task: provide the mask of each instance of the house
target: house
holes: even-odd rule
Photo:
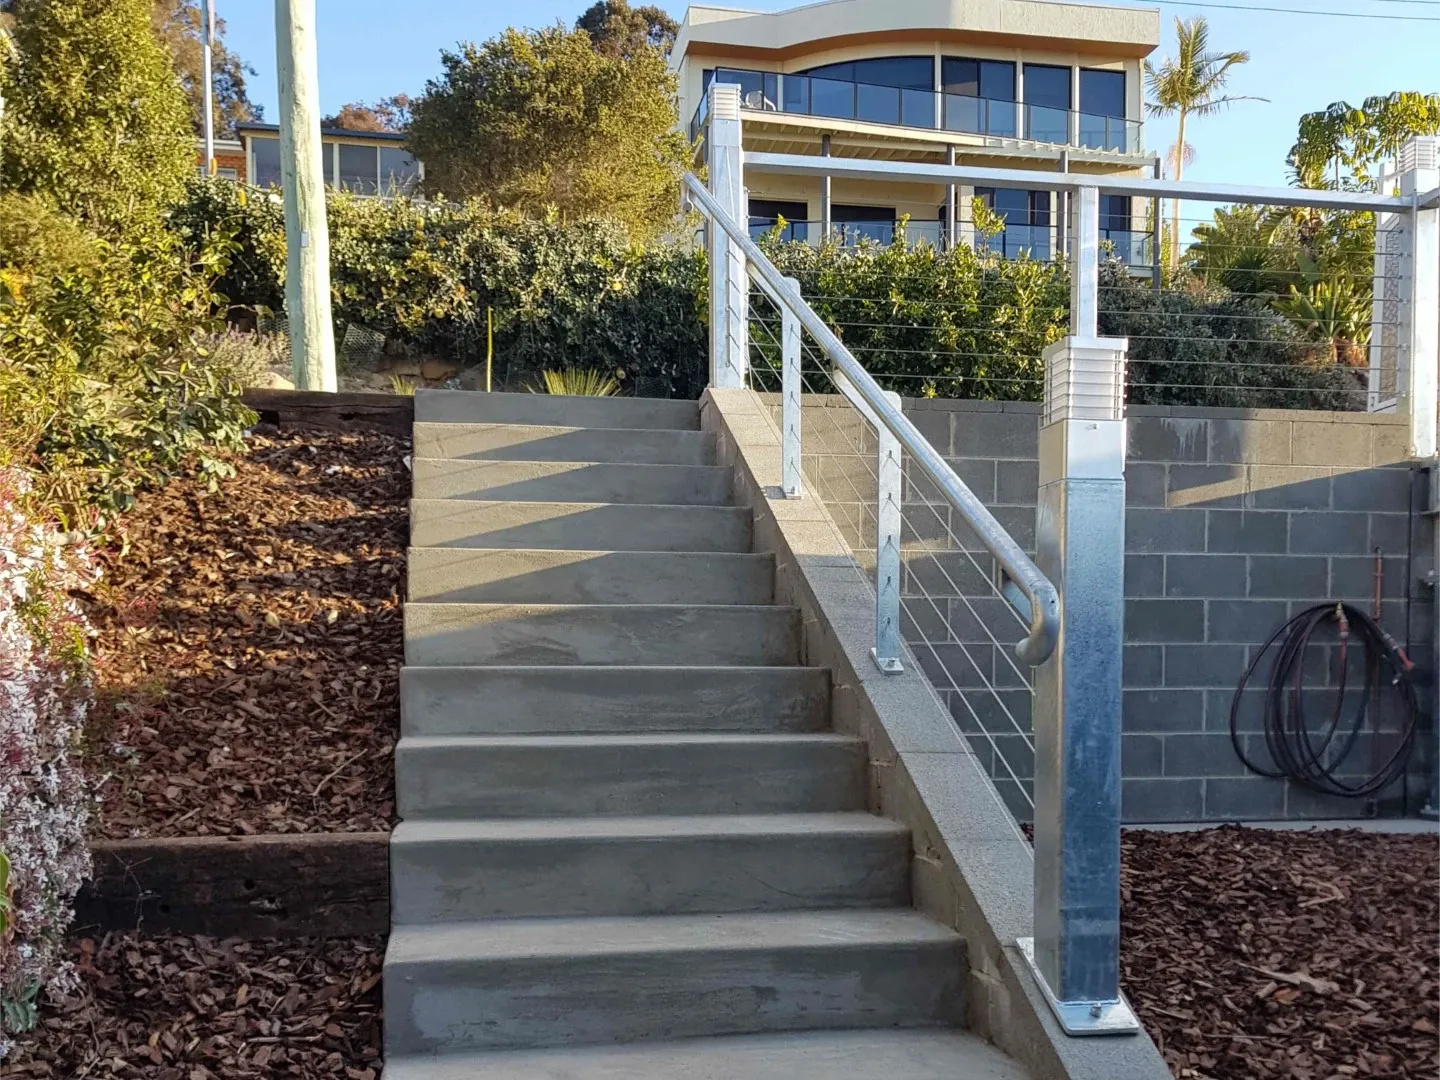
[[[1160,44],[1160,14],[1155,9],[1017,0],[828,0],[806,6],[765,13],[691,5],[680,28],[669,63],[677,74],[680,117],[695,137],[703,134],[708,87],[716,80],[740,85],[745,150],[944,164],[948,161],[998,168],[1153,175],[1158,160],[1144,145],[1142,59]],[[1006,219],[1004,232],[989,239],[991,249],[1049,259],[1057,249],[1059,209],[1053,192],[956,187],[956,221],[952,230],[949,186],[779,176],[746,168],[751,231],[763,232],[783,217],[787,237],[816,241],[826,228],[844,238],[894,239],[898,220],[908,215],[907,237],[940,243],[976,241],[969,208],[975,196]],[[1146,207],[1121,196],[1102,196],[1101,232],[1122,259],[1136,265],[1151,262]]]
[[[329,186],[368,196],[414,193],[423,177],[423,164],[412,157],[403,145],[404,134],[321,127],[326,182]],[[222,177],[259,187],[280,186],[280,149],[278,124],[243,123],[237,126],[237,140],[215,140],[216,174]],[[202,141],[197,148],[198,169],[205,170],[204,150]]]

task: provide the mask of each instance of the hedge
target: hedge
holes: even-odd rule
[[[706,383],[707,298],[705,256],[690,243],[635,244],[613,223],[528,219],[475,202],[434,204],[329,196],[334,311],[337,322],[379,332],[390,351],[446,359],[471,369],[485,362],[487,313],[493,314],[497,387],[528,387],[546,368],[579,367],[613,371],[629,392],[695,398]],[[810,246],[769,239],[763,243],[780,270],[799,279],[805,295],[880,382],[903,393],[987,399],[1039,400],[1042,349],[1068,331],[1069,282],[1065,266],[1025,259],[1008,260],[963,246],[943,253],[927,245]],[[1131,400],[1138,403],[1359,409],[1365,401],[1355,372],[1323,362],[1328,354],[1260,303],[1221,292],[1154,291],[1112,260],[1102,268],[1100,332],[1131,338]],[[199,179],[172,221],[187,236],[218,228],[234,236],[238,250],[218,288],[241,308],[278,310],[283,303],[284,243],[278,196]],[[763,300],[753,305],[755,358],[763,381],[777,327]]]

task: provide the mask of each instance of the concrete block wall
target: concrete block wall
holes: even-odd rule
[[[1386,791],[1375,805],[1324,796],[1249,772],[1232,748],[1228,720],[1237,682],[1257,651],[1290,616],[1316,603],[1341,599],[1371,611],[1377,547],[1383,566],[1382,624],[1413,654],[1427,719],[1435,609],[1425,577],[1432,568],[1433,524],[1424,516],[1425,480],[1406,457],[1406,422],[1396,416],[1302,411],[1137,407],[1129,411],[1123,811],[1131,823],[1343,818],[1404,812],[1422,803],[1431,739],[1421,739],[1407,791]],[[1034,759],[1027,745],[1031,693],[1011,648],[1024,628],[991,587],[992,561],[920,476],[907,476],[904,541],[906,637],[1016,815],[1024,816]],[[905,412],[1026,550],[1033,550],[1039,408],[1034,404],[907,399]],[[854,410],[837,399],[817,398],[805,408],[806,475],[863,563],[874,560],[874,440]],[[1316,647],[1306,678],[1313,715],[1332,705],[1330,646]],[[1248,754],[1268,762],[1257,690],[1240,703],[1240,725]],[[1360,740],[1348,758],[1348,773],[1364,773],[1392,741],[1384,734]],[[1351,680],[1362,676],[1358,652],[1352,649]],[[1268,661],[1256,681],[1263,688]]]

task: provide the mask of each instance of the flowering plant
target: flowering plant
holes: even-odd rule
[[[90,692],[87,637],[90,629],[71,593],[92,584],[99,575],[87,546],[59,535],[34,513],[28,476],[20,469],[0,467],[0,1060],[7,1056],[8,1035],[34,1027],[39,990],[61,993],[70,988],[74,975],[65,959],[65,936],[73,917],[73,898],[92,866],[85,838],[91,801],[78,755]]]

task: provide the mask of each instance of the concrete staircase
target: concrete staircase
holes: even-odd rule
[[[750,511],[729,505],[729,473],[717,467],[695,403],[421,391],[416,398],[414,486],[402,730],[396,761],[399,824],[391,844],[393,924],[384,978],[388,1080],[807,1080],[881,1068],[918,1080],[1014,1080],[1021,1075],[1007,1058],[960,1030],[967,962],[960,938],[909,908],[910,837],[901,826],[867,814],[865,746],[829,730],[829,672],[800,666],[798,612],[773,604],[773,558],[751,550]]]

